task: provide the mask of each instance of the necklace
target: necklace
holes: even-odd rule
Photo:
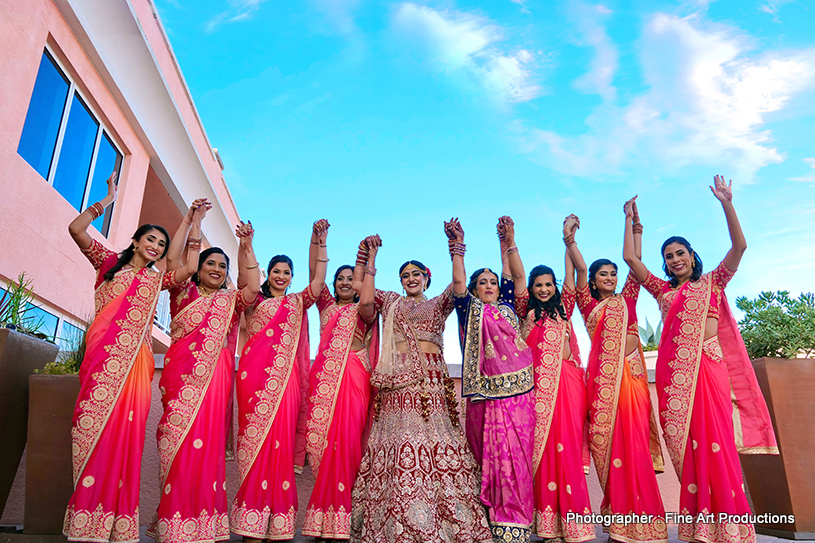
[[[211,291],[200,285],[197,285],[198,290],[200,295],[207,297],[213,294],[217,289]]]

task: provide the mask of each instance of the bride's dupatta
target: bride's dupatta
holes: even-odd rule
[[[586,325],[592,340],[588,363],[588,375],[587,386],[590,419],[589,430],[589,443],[602,488],[605,490],[608,476],[621,382],[625,360],[626,328],[629,318],[627,305],[620,295],[614,295],[603,300],[592,310],[586,319]],[[663,462],[656,421],[651,409],[649,425],[650,435],[649,445],[654,471],[663,472]]]
[[[357,303],[346,305],[335,311],[324,326],[318,351],[312,370],[316,382],[311,384],[311,389],[317,392],[309,397],[309,415],[306,425],[306,450],[309,456],[309,461],[316,479],[327,442],[327,438],[334,416],[338,392],[346,373],[345,371],[359,318]],[[376,321],[365,336],[365,342],[372,368],[375,368],[379,347]]]
[[[704,338],[705,326],[711,296],[713,280],[709,272],[696,281],[685,283],[675,293],[669,307],[663,314],[663,337],[673,340],[660,342],[656,373],[656,381],[659,394],[659,413],[667,447],[678,476],[682,477],[688,435]],[[731,394],[734,399],[733,417],[739,452],[759,454],[777,454],[777,446],[768,412],[742,341],[722,292],[719,327],[720,342],[731,380]]]
[[[420,382],[425,376],[428,365],[425,354],[421,349],[416,331],[405,317],[403,309],[404,299],[393,292],[388,294],[400,298],[390,304],[383,321],[382,350],[378,363],[372,372],[371,384],[379,390],[385,390],[402,388]],[[402,333],[408,346],[408,351],[405,356],[399,356],[396,346],[395,328],[397,325]]]

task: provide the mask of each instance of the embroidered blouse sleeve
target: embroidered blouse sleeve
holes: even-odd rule
[[[304,310],[314,305],[318,298],[318,296],[315,296],[312,292],[310,283],[300,294],[302,295],[303,306]]]
[[[723,260],[716,269],[712,271],[712,276],[713,284],[723,289],[724,289],[729,282],[731,280],[735,273],[729,269]]]
[[[183,286],[189,279],[181,282],[177,281],[176,276],[176,270],[171,272],[165,272],[162,278],[162,290],[175,288]]]
[[[324,283],[316,302],[316,304],[319,311],[321,313],[328,307],[334,303],[335,299],[331,295],[328,286]]]
[[[454,306],[459,323],[462,324],[466,322],[466,318],[469,306],[469,303],[471,295],[469,291],[461,294],[453,292],[453,300]]]
[[[640,290],[640,285],[633,273],[629,272],[622,290],[621,294],[624,298],[636,301],[638,297]]]
[[[434,299],[435,305],[439,314],[442,315],[444,321],[451,314],[454,308],[454,293],[452,283],[450,283],[441,294]]]
[[[561,292],[561,302],[564,308],[567,318],[571,318],[576,304],[576,299],[575,292],[572,288],[564,287]]]
[[[515,295],[515,311],[519,318],[519,319],[523,319],[527,315],[529,307],[529,291],[528,289],[521,295]]]
[[[649,272],[648,278],[641,284],[655,299],[659,300],[666,289],[669,285],[667,281],[657,278],[653,274]]]
[[[502,274],[500,281],[500,289],[498,303],[506,305],[510,307],[514,307],[515,301],[515,287],[512,278]]]
[[[247,294],[248,290],[245,286],[244,288],[240,289],[238,293],[235,305],[235,313],[239,315],[244,312],[255,303],[255,299],[246,299],[249,295]]]
[[[103,273],[102,269],[104,265],[105,271],[114,265],[118,259],[118,255],[113,251],[104,247],[101,243],[94,239],[93,238],[91,245],[85,249],[81,249],[82,254],[89,260],[93,267]]]
[[[576,306],[577,305],[584,317],[593,309],[597,302],[592,296],[590,292],[590,288],[588,282],[584,287],[575,289]]]
[[[191,288],[195,286],[189,279],[182,284],[175,286],[169,288],[170,306],[170,313],[173,317],[190,302]]]
[[[378,289],[375,290],[374,304],[377,311],[382,314],[386,313],[385,306],[387,301],[389,297],[390,292]]]

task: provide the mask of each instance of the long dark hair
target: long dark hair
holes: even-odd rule
[[[294,275],[293,262],[287,255],[275,255],[270,261],[267,267],[267,277],[261,286],[260,292],[264,298],[269,298],[273,297],[269,287],[269,279],[270,273],[276,264],[281,263],[286,263],[290,267],[292,279]]]
[[[429,288],[431,281],[431,275],[428,268],[424,264],[417,260],[409,260],[400,266],[399,271],[400,281],[401,279],[401,275],[404,270],[408,265],[412,264],[420,269],[427,278],[426,288]]]
[[[157,261],[161,260],[166,256],[170,243],[170,237],[166,229],[159,225],[147,224],[143,224],[135,231],[131,240],[138,241],[145,235],[151,231],[156,230],[164,235],[166,243],[163,251]],[[122,269],[122,267],[129,263],[135,254],[135,245],[131,242],[130,246],[122,251],[119,255],[118,262],[104,274],[105,281],[111,281],[116,273]],[[155,263],[151,260],[146,267],[150,268]]]
[[[686,250],[693,255],[692,273],[689,281],[697,281],[703,273],[703,264],[702,260],[696,251],[692,248],[690,244],[684,237],[678,236],[672,236],[665,241],[661,248],[661,255],[663,259],[663,271],[669,279],[672,288],[677,287],[679,283],[678,279],[673,274],[665,261],[664,254],[666,247],[673,243],[677,243],[685,247]]]
[[[476,288],[478,279],[480,275],[486,271],[495,275],[500,285],[500,277],[492,269],[484,267],[477,270],[471,275],[468,286],[468,290],[472,295],[477,297],[476,294]]]
[[[353,271],[354,267],[346,264],[339,267],[335,272],[333,281],[332,285],[334,289],[334,298],[337,303],[341,302],[337,293],[336,284],[339,276],[342,271],[349,269]],[[359,295],[355,291],[353,302],[359,302]]]
[[[596,274],[602,266],[609,265],[613,266],[614,270],[618,272],[618,268],[617,264],[605,258],[594,261],[589,268],[589,283],[590,293],[594,299],[599,300],[600,296],[596,286],[593,282],[596,278]]]
[[[220,254],[224,257],[227,269],[227,273],[223,283],[219,288],[223,289],[227,288],[228,273],[230,262],[228,255],[219,247],[211,247],[200,253],[199,257],[197,270],[193,275],[191,279],[196,285],[200,285],[200,280],[199,273],[203,264],[213,254]]]
[[[557,287],[555,272],[550,267],[543,265],[538,265],[531,270],[528,277],[528,283],[527,287],[529,296],[529,309],[535,311],[535,321],[541,320],[544,314],[555,321],[558,317],[564,320],[568,320],[565,310],[562,304],[560,291]],[[555,294],[547,302],[542,302],[532,294],[532,289],[535,279],[540,276],[547,274],[551,275],[555,286]]]

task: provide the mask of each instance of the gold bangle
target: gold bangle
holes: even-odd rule
[[[329,262],[330,259],[326,258],[327,259],[322,259],[318,258],[317,261],[320,262],[327,262],[325,263]]]
[[[256,262],[255,264],[251,266],[246,266],[245,264],[245,269],[254,269],[258,267],[260,265]]]

